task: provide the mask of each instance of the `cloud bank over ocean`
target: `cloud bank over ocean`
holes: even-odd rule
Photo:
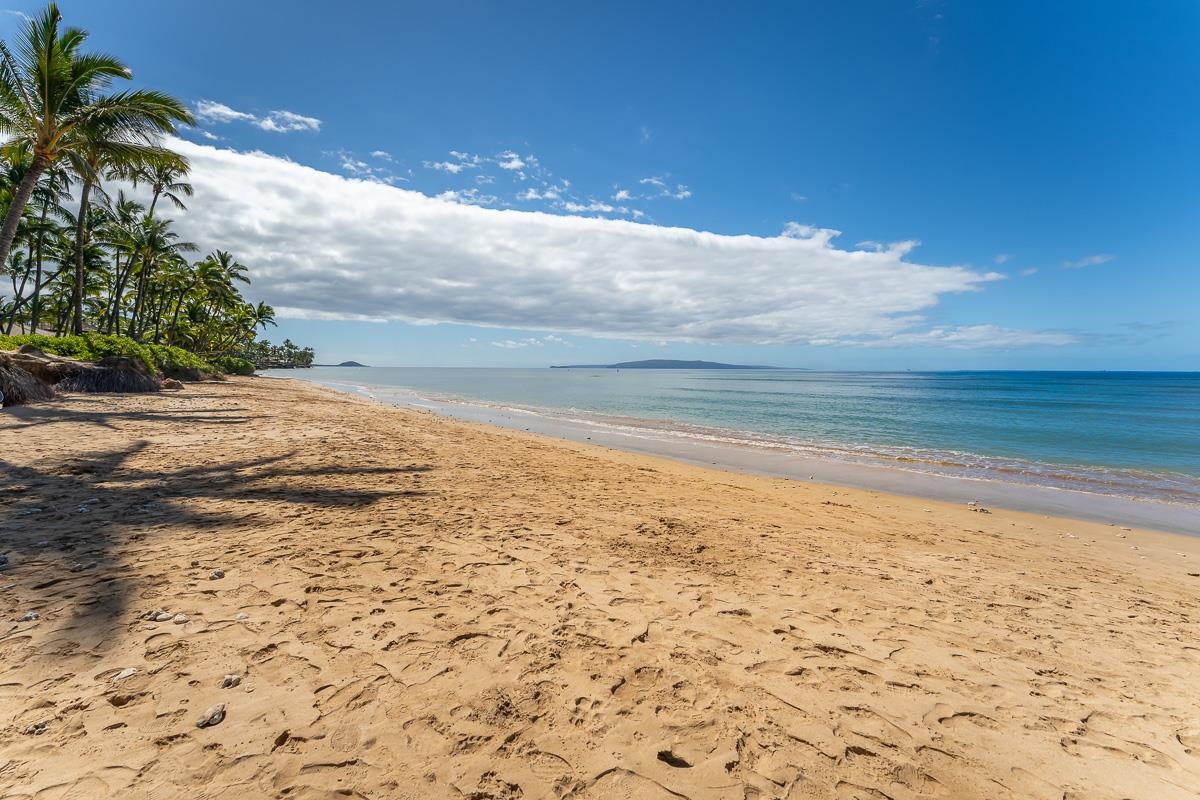
[[[903,242],[868,250],[844,250],[832,244],[838,232],[791,224],[778,236],[725,235],[617,220],[479,207],[379,183],[338,176],[260,152],[243,153],[175,139],[169,145],[190,159],[198,202],[178,220],[182,235],[204,249],[227,248],[251,268],[255,290],[284,317],[455,323],[625,339],[757,344],[928,345],[963,348],[1071,344],[1075,337],[1064,332],[1015,330],[985,323],[960,327],[930,326],[924,316],[944,295],[979,290],[1004,276],[957,266],[930,266],[907,260],[916,243]]]

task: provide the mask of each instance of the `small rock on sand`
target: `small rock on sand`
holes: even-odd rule
[[[206,710],[196,722],[196,727],[201,728],[209,727],[217,725],[221,723],[225,717],[225,704],[217,704]]]
[[[178,613],[172,618],[173,624],[183,624],[188,622],[189,618],[186,614],[182,613]]]
[[[223,678],[219,687],[223,689],[237,687],[241,681],[241,676],[236,674],[226,674]]]
[[[235,619],[241,621],[249,619],[249,615],[243,612],[239,612],[235,617]]]
[[[209,576],[210,580],[218,580],[224,578],[225,574],[224,570],[220,569],[214,569]]]
[[[23,615],[19,620],[23,622],[28,622],[35,621],[40,619],[40,614],[34,611],[30,611]]]
[[[171,620],[173,615],[168,612],[164,611],[160,611],[155,614],[152,619],[156,622],[163,622]]]
[[[130,667],[122,670],[112,678],[112,682],[118,682],[133,676],[140,671],[136,668]]]
[[[91,569],[97,566],[97,561],[92,561],[87,563],[79,562],[75,563],[70,569],[71,572],[76,573]]]
[[[164,390],[171,390],[176,391],[181,390],[185,387],[180,381],[168,378],[161,381],[160,388]]]
[[[0,555],[0,568],[6,567],[9,563],[9,557],[6,555]]]

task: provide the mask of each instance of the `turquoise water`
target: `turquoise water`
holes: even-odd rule
[[[358,368],[316,368],[288,375],[373,395],[388,402],[419,403],[421,399],[494,405],[630,431],[724,441],[948,475],[1014,481],[1122,496],[1200,505],[1200,373],[962,372],[918,373],[834,373],[782,370],[743,371]]]

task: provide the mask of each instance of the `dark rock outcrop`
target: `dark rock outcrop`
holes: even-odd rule
[[[24,345],[16,351],[0,353],[0,365],[4,371],[0,381],[0,389],[5,395],[4,406],[51,400],[57,390],[93,393],[98,392],[132,393],[155,392],[160,388],[159,380],[138,360],[120,356],[107,357],[95,363],[51,355],[29,345]]]
[[[55,392],[52,386],[18,365],[13,359],[11,353],[0,353],[0,394],[2,394],[2,406],[6,407],[50,400],[54,398]]]

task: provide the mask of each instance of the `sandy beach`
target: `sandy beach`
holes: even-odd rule
[[[0,798],[661,798],[1196,798],[1200,789],[1200,539],[1142,530],[716,470],[384,406],[294,381],[235,379],[156,395],[80,396],[0,413],[0,748]]]

